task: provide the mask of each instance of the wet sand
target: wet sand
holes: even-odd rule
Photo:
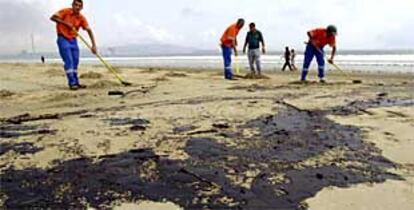
[[[414,114],[414,74],[371,74],[353,73],[350,79],[339,72],[331,72],[327,84],[297,84],[298,73],[272,73],[265,79],[240,79],[236,81],[224,81],[220,71],[195,71],[122,68],[121,72],[134,86],[122,87],[105,68],[94,66],[83,66],[80,72],[82,82],[88,86],[86,90],[73,91],[67,90],[65,76],[59,65],[0,64],[0,177],[1,181],[0,206],[12,209],[36,208],[71,209],[260,209],[414,209]],[[362,80],[363,84],[352,84],[354,79]],[[310,78],[316,78],[314,70]]]

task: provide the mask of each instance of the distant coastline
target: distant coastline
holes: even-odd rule
[[[177,55],[155,56],[106,56],[105,57],[110,63],[117,66],[128,67],[176,69],[222,69],[222,59],[217,53],[213,55]],[[414,53],[410,54],[406,54],[400,50],[398,54],[392,54],[398,52],[390,52],[387,54],[380,54],[385,52],[379,52],[375,54],[371,52],[366,51],[366,55],[359,51],[353,54],[345,53],[341,53],[337,56],[336,63],[346,70],[369,72],[391,72],[414,73]],[[280,70],[283,63],[281,58],[281,54],[274,53],[263,56],[262,61],[263,67],[265,71],[276,71]],[[40,63],[40,55],[38,56],[20,58],[20,57],[5,59],[0,59],[0,63],[26,63],[31,64]],[[99,65],[98,59],[84,55],[82,60],[82,64]],[[49,56],[45,55],[47,63],[61,63],[61,59],[56,56]],[[243,69],[248,69],[247,57],[243,55],[238,59]],[[296,61],[296,66],[302,66],[303,54],[298,54]]]
[[[137,45],[114,47],[104,47],[100,48],[101,54],[106,57],[143,57],[166,56],[213,56],[218,55],[221,53],[219,49],[201,49],[171,45],[147,44],[145,45]],[[371,49],[367,50],[363,49],[339,49],[338,54],[341,55],[414,55],[414,49]],[[31,53],[33,52],[23,51],[19,53],[5,54],[0,54],[0,63],[2,60],[19,59],[36,59],[41,57],[39,56],[45,56],[48,58],[60,58],[57,50],[55,51],[50,51]],[[280,50],[269,50],[267,55],[282,55],[284,51]],[[81,51],[83,57],[95,57],[88,50],[84,49]],[[297,54],[303,54],[303,49],[297,48]]]

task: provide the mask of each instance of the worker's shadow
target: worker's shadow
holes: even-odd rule
[[[330,120],[321,112],[310,113],[297,111],[288,108],[276,115],[261,117],[248,122],[234,130],[223,130],[215,136],[189,138],[184,151],[190,156],[187,160],[176,160],[158,156],[150,149],[133,150],[119,154],[104,156],[99,159],[83,158],[58,163],[50,169],[32,168],[20,170],[11,168],[2,172],[0,198],[5,201],[5,207],[11,209],[41,208],[60,209],[81,209],[89,206],[99,209],[111,208],[115,201],[123,202],[143,200],[162,201],[171,201],[186,209],[275,209],[296,209],[305,208],[303,201],[312,197],[322,189],[329,186],[346,187],[360,183],[380,183],[390,179],[403,179],[398,176],[387,172],[394,164],[380,155],[380,151],[373,146],[362,141],[362,131],[356,127],[340,125]],[[244,135],[242,130],[257,130],[257,135]],[[334,155],[336,150],[341,151]]]

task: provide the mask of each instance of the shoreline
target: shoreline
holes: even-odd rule
[[[192,69],[222,69],[222,59],[219,55],[203,56],[154,56],[132,57],[107,57],[105,58],[109,63],[126,68],[158,68],[167,69],[176,68],[180,69],[189,67]],[[398,55],[376,55],[380,57],[376,57],[373,55],[339,55],[335,63],[346,71],[369,72],[378,73],[385,72],[414,73],[414,55],[405,55],[405,58],[395,57]],[[283,65],[280,55],[263,55],[262,62],[263,70],[267,72],[278,71]],[[34,64],[40,61],[39,59],[18,60],[0,60],[0,63],[23,63]],[[93,57],[84,57],[81,63],[88,65],[100,65],[99,61]],[[248,64],[247,57],[243,55],[239,58],[240,65],[244,70],[248,70]],[[298,67],[302,66],[302,55],[299,55],[296,60],[296,66]],[[56,63],[61,63],[61,58],[53,58],[51,59],[47,59],[47,62]],[[330,65],[326,65],[326,69],[334,69]],[[316,69],[316,65],[312,67]]]
[[[224,70],[220,67],[185,67],[163,66],[157,66],[147,65],[139,66],[132,64],[112,64],[113,67],[117,69],[140,70],[150,70],[173,71],[188,71],[201,72],[205,71],[210,72],[220,72]],[[372,70],[368,71],[361,69],[351,69],[343,68],[342,70],[355,76],[382,75],[403,75],[410,76],[414,75],[414,72],[406,71],[378,71]],[[59,67],[63,69],[63,64],[59,62],[42,64],[38,62],[29,63],[15,62],[0,62],[0,66],[25,66],[48,67]],[[273,68],[264,69],[264,74],[287,74],[296,73],[300,72],[300,69],[292,72],[293,71],[286,70],[286,72],[282,72],[281,69],[273,67]],[[79,71],[83,71],[83,69],[94,68],[102,68],[102,65],[99,63],[90,64],[86,63],[80,64]],[[330,66],[326,71],[328,77],[331,73],[332,75],[343,74],[341,71],[337,70]],[[247,65],[242,70],[241,68],[242,73],[246,74],[250,71]],[[312,66],[309,72],[313,72],[317,71],[317,66]],[[396,69],[400,68],[399,66],[389,67]]]

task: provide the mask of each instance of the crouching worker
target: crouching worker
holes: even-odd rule
[[[232,63],[231,57],[232,55],[232,50],[234,50],[235,56],[238,56],[237,49],[237,37],[240,31],[243,27],[245,23],[244,19],[239,19],[236,23],[228,27],[222,36],[220,42],[221,40],[221,45],[223,58],[224,62],[224,73],[225,79],[229,80],[233,80]]]
[[[305,82],[308,74],[309,68],[314,57],[316,58],[318,65],[318,76],[321,83],[325,83],[325,59],[324,46],[329,45],[333,48],[331,56],[328,60],[328,62],[333,64],[336,51],[336,41],[337,29],[334,25],[329,25],[326,29],[322,28],[313,30],[308,32],[309,41],[306,48],[305,53],[303,68],[302,72],[301,81]]]
[[[51,17],[52,21],[56,22],[57,26],[57,32],[58,38],[57,43],[59,50],[60,55],[64,63],[64,67],[67,77],[70,90],[76,90],[80,88],[86,88],[86,86],[80,84],[77,73],[79,62],[79,49],[77,41],[77,32],[81,28],[87,31],[91,40],[92,44],[92,48],[91,50],[94,55],[97,52],[94,35],[88,24],[86,18],[80,13],[83,8],[83,0],[73,0],[72,8],[63,9],[59,11]]]

